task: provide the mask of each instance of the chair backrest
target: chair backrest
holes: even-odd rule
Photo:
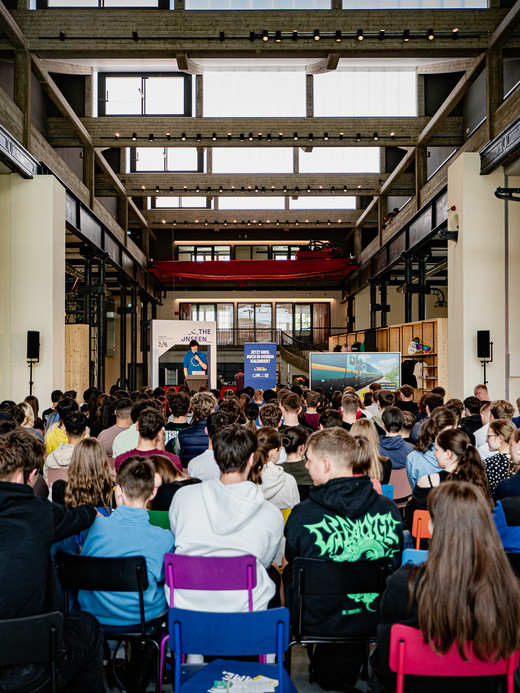
[[[235,613],[209,612],[198,612],[174,608],[169,611],[169,629],[171,646],[175,653],[174,691],[180,691],[181,667],[181,654],[196,652],[212,656],[244,656],[261,655],[276,652],[280,686],[276,690],[283,693],[283,653],[287,650],[289,642],[289,612],[286,607],[262,611]]]
[[[293,508],[284,508],[280,510],[282,514],[284,519],[284,525],[286,524],[287,520],[291,513],[292,509]]]
[[[248,591],[249,612],[253,610],[252,590],[256,587],[257,582],[256,567],[256,558],[251,555],[231,557],[195,556],[167,553],[165,557],[165,580],[170,590],[170,608],[174,607],[174,588],[193,590],[239,590],[243,589]]]
[[[169,515],[168,511],[148,510],[149,520],[150,524],[156,526],[166,529],[170,530],[170,526]]]
[[[50,489],[54,482],[58,480],[63,480],[68,481],[68,467],[66,468],[62,468],[58,469],[48,468],[47,473],[48,471],[48,485]]]
[[[97,557],[88,557],[58,552],[55,559],[58,574],[64,591],[66,610],[69,602],[68,595],[71,590],[138,592],[140,609],[141,627],[144,631],[146,622],[144,604],[144,593],[148,587],[148,580],[146,560],[143,556],[136,556],[115,558]]]
[[[8,666],[51,661],[55,661],[62,648],[63,640],[63,616],[59,611],[46,614],[18,619],[0,620],[0,666]]]
[[[414,511],[411,535],[416,538],[416,549],[420,549],[420,543],[423,538],[429,539],[431,536],[429,529],[429,522],[430,516],[428,510],[420,510],[418,509]]]
[[[428,550],[406,549],[403,552],[401,565],[410,564],[419,565],[425,562],[428,558]]]
[[[382,495],[391,499],[393,499],[394,495],[394,488],[392,484],[382,484],[381,487]]]
[[[405,467],[401,469],[392,469],[389,482],[394,488],[394,500],[399,507],[404,507],[412,495],[412,489],[409,483]]]
[[[455,643],[445,655],[437,654],[424,640],[420,630],[401,624],[396,624],[391,628],[389,665],[391,670],[397,673],[397,693],[402,693],[404,684],[404,675],[473,677],[500,675],[507,675],[508,693],[513,693],[513,680],[514,672],[518,665],[520,653],[516,652],[510,657],[500,660],[496,663],[479,661],[474,655],[471,642],[467,644],[466,653],[469,658],[466,662],[459,655]]]
[[[334,641],[356,637],[372,637],[376,632],[378,623],[380,598],[384,590],[389,562],[388,558],[366,561],[336,563],[328,560],[304,558],[299,557],[294,560],[293,571],[294,613],[291,611],[298,638],[329,638]]]

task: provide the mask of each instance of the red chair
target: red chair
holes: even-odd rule
[[[405,506],[412,496],[412,490],[407,477],[406,468],[400,469],[392,469],[389,482],[394,488],[394,493],[393,498],[395,503],[401,508]]]
[[[428,510],[415,510],[413,516],[412,531],[412,535],[416,540],[416,549],[419,551],[421,539],[427,539],[432,538],[429,529],[429,522],[430,516]]]
[[[474,656],[471,642],[466,645],[466,654],[469,658],[465,662],[459,655],[456,644],[444,655],[435,652],[428,643],[424,643],[423,635],[420,630],[401,624],[395,624],[391,629],[389,665],[390,669],[397,673],[397,682],[396,693],[403,693],[404,681],[404,675],[462,677],[477,677],[503,675],[507,675],[507,693],[514,693],[514,672],[518,666],[520,654],[518,651],[512,655],[495,663],[481,661]]]
[[[174,609],[174,588],[192,590],[247,590],[249,611],[253,612],[253,601],[252,592],[257,583],[256,566],[256,558],[251,555],[228,557],[205,557],[167,553],[164,561],[165,583],[170,589],[169,607]],[[165,649],[169,636],[167,635],[161,640],[160,657],[160,680],[162,683],[163,666]]]

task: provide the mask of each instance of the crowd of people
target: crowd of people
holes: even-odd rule
[[[255,555],[258,564],[252,606],[256,611],[285,604],[295,614],[292,563],[299,557],[351,563],[384,559],[390,576],[381,604],[377,646],[372,654],[370,674],[373,691],[395,691],[395,676],[388,667],[390,628],[396,622],[418,627],[433,648],[444,654],[454,644],[462,653],[465,641],[473,641],[477,658],[502,658],[520,647],[520,587],[505,552],[520,553],[520,418],[507,400],[490,400],[486,386],[479,384],[465,400],[447,399],[442,387],[432,389],[415,402],[412,386],[389,392],[375,382],[361,398],[351,386],[327,398],[324,391],[281,386],[274,390],[189,391],[187,387],[126,392],[114,387],[107,393],[90,387],[79,402],[76,391],[52,391],[49,407],[40,413],[38,400],[31,395],[20,404],[7,400],[0,403],[0,477],[1,619],[26,617],[64,608],[53,560],[58,551],[88,556],[117,557],[142,554],[147,562],[146,619],[160,619],[167,611],[168,589],[164,584],[164,554],[171,552],[196,556]],[[65,617],[64,648],[57,667],[60,690],[95,693],[103,690],[103,626],[131,626],[139,623],[139,603],[135,593],[78,592],[78,608]],[[326,690],[353,691],[363,664],[362,647],[321,645],[309,649],[311,677]],[[175,590],[176,607],[209,611],[246,611],[247,593]],[[413,514],[418,508],[431,511],[429,559],[421,566],[400,565],[404,547],[413,546],[410,534]],[[0,667],[0,690],[44,690],[49,673],[43,665]],[[408,690],[500,691],[500,681],[454,681],[410,683]],[[402,510],[382,492],[395,470],[406,470],[412,497]],[[343,614],[371,611],[371,602],[350,594]],[[170,530],[150,524],[149,510],[168,512]]]

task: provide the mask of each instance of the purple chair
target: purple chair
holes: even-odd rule
[[[164,567],[166,584],[170,589],[169,607],[174,608],[174,588],[192,590],[248,590],[249,612],[253,611],[253,603],[252,592],[257,583],[256,566],[256,558],[250,555],[231,557],[205,557],[167,553],[165,557]],[[162,684],[165,648],[169,637],[167,634],[161,641],[160,658],[160,675]]]

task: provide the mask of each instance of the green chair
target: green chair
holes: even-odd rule
[[[160,527],[164,529],[170,529],[169,513],[166,511],[148,510],[150,524],[156,526]]]

